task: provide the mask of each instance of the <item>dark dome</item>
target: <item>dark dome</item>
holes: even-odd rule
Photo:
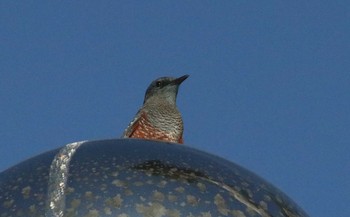
[[[0,173],[0,217],[36,216],[61,216],[94,217],[220,217],[278,216],[303,217],[309,216],[283,193],[260,177],[233,163],[213,155],[182,145],[152,141],[132,139],[115,139],[108,140],[85,142],[73,153],[65,153],[58,149],[34,157]],[[64,154],[70,155],[69,160],[65,158]]]

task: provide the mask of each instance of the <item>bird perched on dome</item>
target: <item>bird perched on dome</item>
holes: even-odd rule
[[[150,84],[146,91],[143,105],[123,133],[122,138],[137,138],[155,140],[160,140],[168,142],[183,143],[183,123],[181,115],[176,105],[177,94],[180,84],[189,77],[189,75],[185,75],[178,78],[168,77],[162,77],[155,80]]]

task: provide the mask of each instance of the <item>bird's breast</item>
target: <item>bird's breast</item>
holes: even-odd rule
[[[181,115],[177,108],[164,108],[166,109],[162,109],[150,110],[148,113],[148,119],[151,125],[158,129],[159,129],[165,132],[179,134],[183,135],[182,134],[183,127],[183,123]]]

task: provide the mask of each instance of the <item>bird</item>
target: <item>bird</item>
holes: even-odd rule
[[[182,117],[177,107],[176,102],[179,87],[183,81],[187,79],[190,75],[184,75],[178,78],[170,77],[161,77],[151,82],[146,91],[142,107],[138,111],[133,119],[123,133],[122,138],[135,138],[153,140],[157,140],[182,144],[184,143],[183,136],[184,127]]]

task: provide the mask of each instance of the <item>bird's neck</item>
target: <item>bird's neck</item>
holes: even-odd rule
[[[147,99],[144,103],[144,105],[154,105],[158,106],[161,105],[165,106],[176,107],[176,97],[166,96],[159,96],[155,97],[151,97]]]

